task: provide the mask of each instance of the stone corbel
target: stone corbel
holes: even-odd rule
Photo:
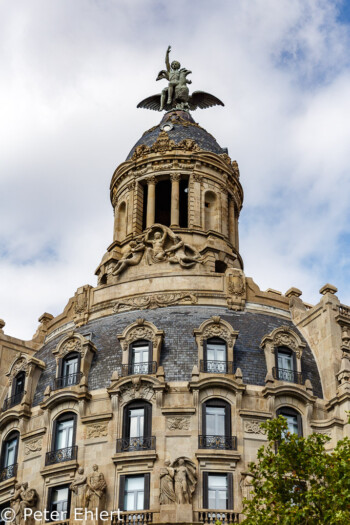
[[[225,291],[227,295],[227,300],[228,308],[236,311],[244,309],[245,304],[246,300],[246,288],[245,275],[243,271],[239,269],[228,268],[225,273]]]

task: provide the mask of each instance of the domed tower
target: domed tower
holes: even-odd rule
[[[214,137],[195,122],[189,112],[175,109],[167,112],[159,124],[144,133],[130,152],[125,162],[120,165],[113,174],[110,190],[115,219],[114,223],[113,240],[97,271],[99,285],[104,287],[103,297],[118,297],[122,300],[135,301],[144,293],[155,294],[176,293],[194,294],[190,300],[200,304],[206,304],[214,292],[221,304],[227,304],[227,288],[222,277],[228,269],[236,269],[238,275],[243,268],[243,263],[239,253],[238,221],[243,199],[243,192],[240,182],[237,162],[232,162],[225,149],[220,147]]]
[[[242,521],[242,498],[250,497],[251,483],[248,466],[266,438],[259,423],[280,413],[286,417],[291,431],[306,435],[316,431],[330,435],[330,448],[345,433],[350,394],[350,308],[339,303],[334,286],[328,284],[321,288],[322,299],[315,307],[302,302],[300,289],[290,288],[285,295],[275,290],[261,291],[251,278],[245,276],[239,250],[238,221],[243,199],[238,166],[212,136],[193,120],[189,110],[223,104],[217,98],[201,91],[188,94],[188,71],[175,61],[170,64],[168,48],[165,69],[157,77],[168,81],[161,94],[144,99],[138,106],[166,111],[160,123],[144,133],[112,176],[110,192],[115,217],[112,242],[97,269],[98,284],[80,286],[60,315],[42,314],[36,335],[28,342],[4,334],[5,323],[0,319],[0,440],[0,510],[8,506],[18,510],[16,520],[24,520],[24,506],[43,513],[43,520],[74,525],[81,519],[99,525],[107,519],[111,525],[118,524],[118,509],[122,523],[209,524],[219,519],[225,523]]]

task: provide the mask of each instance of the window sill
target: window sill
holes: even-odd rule
[[[40,474],[43,476],[47,476],[58,473],[64,473],[68,471],[76,470],[78,468],[78,464],[77,460],[69,460],[71,461],[67,461],[46,466],[40,470]]]
[[[147,468],[153,468],[154,463],[158,457],[155,450],[143,450],[141,451],[115,453],[112,457],[112,460],[114,464],[118,466],[118,470],[122,470],[126,465],[138,463],[141,468],[141,463],[146,464]]]

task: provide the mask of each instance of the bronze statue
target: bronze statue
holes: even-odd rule
[[[161,70],[158,75],[156,80],[166,79],[168,82],[168,87],[164,88],[161,94],[154,95],[147,98],[140,102],[136,107],[159,111],[166,110],[166,111],[175,110],[194,110],[198,108],[206,108],[217,105],[225,105],[216,97],[202,91],[194,91],[190,97],[187,84],[191,84],[191,80],[187,80],[187,76],[193,72],[181,67],[180,63],[176,60],[170,63],[169,57],[172,46],[168,46],[165,60],[166,70]]]

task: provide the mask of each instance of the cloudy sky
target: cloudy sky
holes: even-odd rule
[[[57,316],[80,285],[97,283],[93,273],[112,238],[113,215],[109,199],[109,183],[114,170],[145,130],[160,122],[160,114],[135,108],[138,102],[162,88],[154,79],[163,66],[167,44],[172,44],[172,57],[193,71],[191,88],[213,93],[225,102],[225,106],[196,112],[193,116],[239,163],[245,198],[240,224],[241,251],[247,276],[252,276],[261,289],[273,288],[284,292],[293,285],[303,290],[303,300],[314,303],[319,300],[319,288],[327,282],[337,285],[340,301],[350,305],[350,2],[330,0],[42,0],[0,0],[0,317],[6,321],[5,333],[28,340],[36,330],[38,317],[45,311]]]

